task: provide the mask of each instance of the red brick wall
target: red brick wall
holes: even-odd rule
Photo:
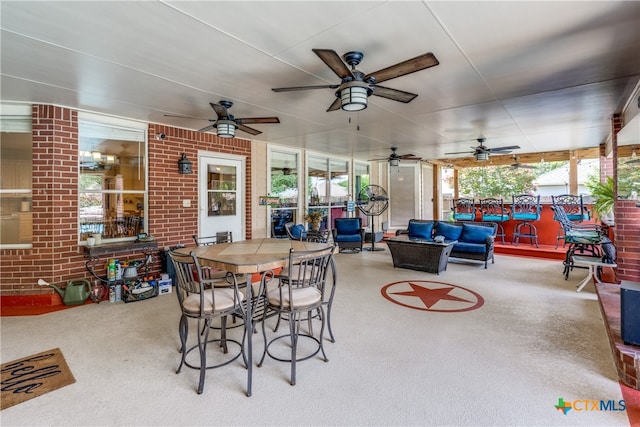
[[[53,289],[40,287],[36,284],[39,277],[52,283],[63,284],[70,279],[89,276],[84,265],[85,260],[83,248],[77,245],[78,202],[78,128],[76,111],[60,107],[37,105],[33,107],[33,248],[26,250],[0,250],[0,295],[53,293]],[[157,238],[159,248],[180,244],[192,244],[192,235],[197,233],[197,154],[198,150],[242,155],[246,157],[246,238],[251,238],[251,141],[239,139],[219,139],[216,135],[151,124],[149,128],[149,145],[149,209],[145,216],[150,234]],[[179,175],[177,163],[184,151],[193,163],[193,175]],[[182,208],[182,199],[192,199],[192,207]],[[164,133],[168,137],[163,140],[155,140],[156,133]]]
[[[636,201],[626,200],[619,200],[616,202],[615,215],[615,241],[617,252],[617,262],[618,266],[617,273],[619,279],[640,282],[640,208],[635,206]]]
[[[198,224],[197,200],[198,196],[198,166],[197,158],[198,150],[202,150],[246,156],[245,214],[247,219],[246,226],[246,239],[251,238],[251,164],[251,144],[249,140],[217,138],[214,134],[204,133],[159,125],[151,124],[149,128],[149,220],[148,227],[149,233],[155,237],[162,246],[173,246],[177,244],[193,244],[192,235],[197,234]],[[192,163],[193,174],[179,174],[177,164],[183,152]],[[182,199],[190,199],[192,203],[190,208],[182,207]],[[164,133],[167,137],[162,141],[155,140],[155,134]]]

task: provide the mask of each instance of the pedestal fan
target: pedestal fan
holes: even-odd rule
[[[388,207],[389,200],[386,191],[381,187],[377,185],[368,185],[362,189],[358,195],[357,203],[359,208],[364,214],[368,216],[371,227],[371,240],[372,244],[370,248],[365,248],[366,250],[373,251],[383,251],[385,248],[375,248],[375,242],[376,238],[373,217],[381,215]]]

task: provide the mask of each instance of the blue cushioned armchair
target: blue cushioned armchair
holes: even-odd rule
[[[357,217],[358,218],[336,218],[334,222],[335,228],[332,229],[333,240],[338,245],[340,253],[341,252],[346,249],[354,251],[362,251],[364,239],[364,230],[361,222],[361,218]]]

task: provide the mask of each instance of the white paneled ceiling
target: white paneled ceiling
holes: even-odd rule
[[[469,150],[483,136],[488,147],[519,145],[518,154],[596,147],[609,137],[612,114],[621,112],[640,79],[640,1],[495,2],[475,1],[195,1],[127,1],[43,2],[1,1],[1,98],[3,102],[47,103],[198,130],[217,117],[208,103],[229,100],[235,104],[229,111],[237,117],[279,116],[280,123],[250,125],[263,132],[255,137],[238,130],[238,137],[364,159],[387,156],[391,146],[426,159],[446,158],[445,153]],[[358,68],[366,74],[431,51],[440,65],[384,82],[384,86],[419,94],[412,102],[406,104],[371,95],[368,108],[358,113],[326,111],[335,98],[333,88],[275,93],[275,87],[339,84],[341,79],[312,52],[312,48],[333,49],[341,56],[348,51],[361,51],[365,55]],[[196,119],[168,118],[166,114],[200,118]]]

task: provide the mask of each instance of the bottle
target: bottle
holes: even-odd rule
[[[111,284],[110,286],[109,284],[109,301],[112,302],[116,302],[116,289],[115,285]]]
[[[118,280],[118,281],[122,279],[123,270],[122,265],[123,264],[118,261],[120,260],[116,260],[116,280]]]
[[[109,259],[109,262],[107,268],[107,280],[111,282],[116,280],[116,275],[117,271],[115,261],[115,259],[111,258],[113,259]]]

